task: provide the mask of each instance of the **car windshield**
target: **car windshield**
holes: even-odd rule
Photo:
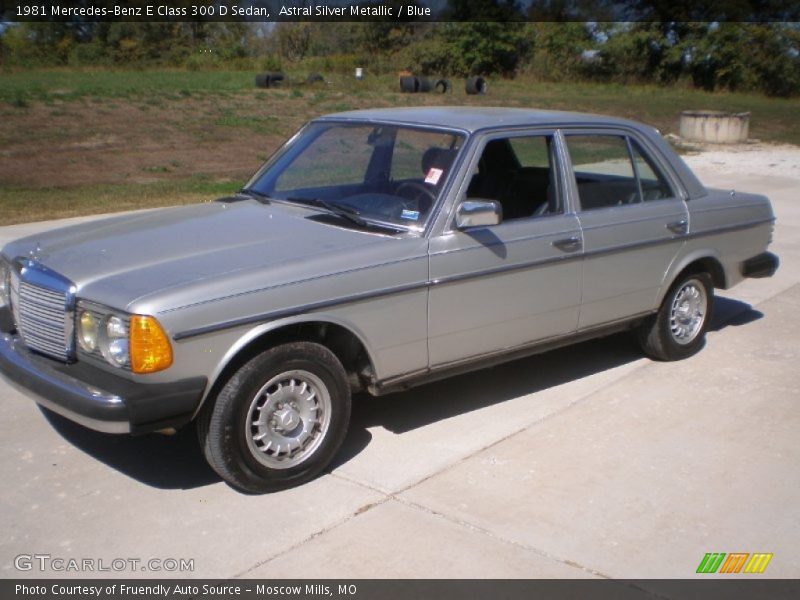
[[[377,223],[406,228],[419,228],[423,227],[450,173],[456,155],[465,138],[459,133],[390,125],[358,124],[335,122],[315,122],[306,127],[248,183],[247,189],[269,198],[309,205],[357,224]]]

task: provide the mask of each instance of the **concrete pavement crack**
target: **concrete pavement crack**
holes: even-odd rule
[[[509,545],[532,552],[549,560],[555,561],[580,570],[595,576],[610,579],[614,578],[604,573],[585,566],[577,562],[554,555],[536,547],[527,545],[516,541],[507,539],[473,523],[455,517],[433,509],[422,504],[402,498],[394,497],[395,500],[411,508],[422,511],[460,526],[482,534],[490,538],[503,543]]]
[[[300,541],[273,554],[262,560],[257,562],[245,570],[233,575],[231,579],[246,577],[250,573],[261,566],[265,565],[279,557],[290,552],[319,537],[345,524],[354,518],[388,501],[390,498],[387,496],[378,501],[365,504],[361,506],[351,513],[335,522],[314,532]]]

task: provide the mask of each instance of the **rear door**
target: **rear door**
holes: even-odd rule
[[[654,308],[665,273],[681,248],[688,230],[688,213],[680,188],[645,145],[629,132],[612,130],[564,130],[564,139],[573,174],[569,179],[572,193],[576,201],[584,245],[584,259],[582,279],[582,300],[578,328],[583,329],[617,321],[648,312]]]

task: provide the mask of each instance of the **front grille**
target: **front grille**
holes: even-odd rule
[[[65,320],[66,294],[62,293],[24,282],[20,282],[18,311],[19,319],[17,324],[21,335],[25,343],[29,348],[63,360],[68,360]]]
[[[64,278],[33,261],[22,264],[20,269],[12,271],[11,284],[11,307],[17,330],[26,346],[30,349],[64,361],[70,359],[73,329],[69,320],[71,316],[68,305],[71,286]]]

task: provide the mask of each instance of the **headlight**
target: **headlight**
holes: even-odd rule
[[[104,334],[101,338],[100,343],[101,352],[108,362],[115,366],[123,366],[129,363],[129,355],[128,328],[126,322],[121,318],[114,315],[109,315],[105,321]]]
[[[156,372],[170,367],[173,360],[172,348],[168,336],[154,317],[145,315],[131,315],[115,311],[93,303],[80,300],[77,308],[76,331],[77,342],[83,353],[100,358],[101,356],[112,366],[130,369],[134,373],[142,374]]]
[[[97,320],[91,312],[85,310],[79,313],[77,332],[78,343],[82,349],[89,353],[94,352],[97,347],[99,329]]]

